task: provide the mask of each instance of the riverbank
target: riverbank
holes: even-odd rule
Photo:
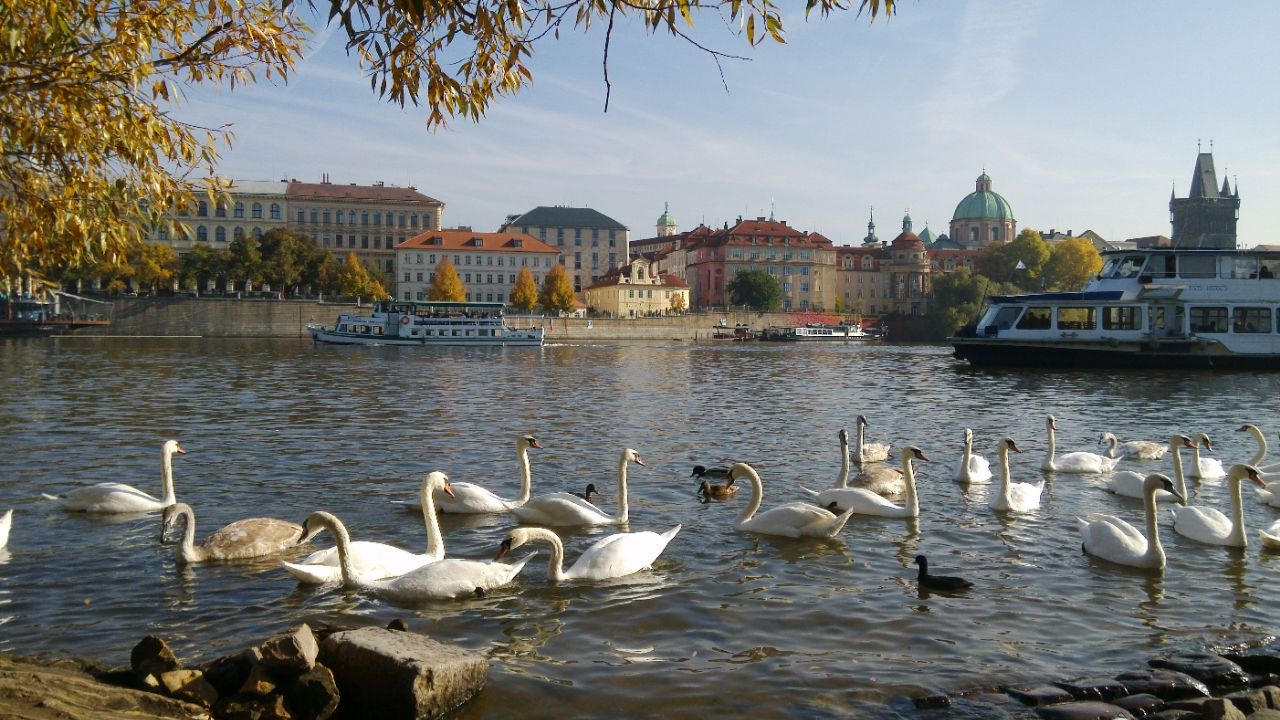
[[[115,299],[111,325],[76,331],[75,336],[121,336],[307,338],[306,324],[315,323],[332,326],[339,314],[357,308],[354,304],[300,300],[174,297],[147,297]],[[771,327],[796,325],[795,315],[788,313],[761,313],[737,311],[718,313],[694,313],[648,318],[554,318],[538,316],[508,316],[508,323],[517,328],[545,327],[547,341],[630,340],[667,340],[728,342],[713,339],[715,328],[723,324],[731,328],[742,324],[755,332]]]

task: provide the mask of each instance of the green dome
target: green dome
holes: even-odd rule
[[[661,227],[674,226],[677,224],[669,211],[669,205],[664,202],[664,211],[657,221],[657,225]]]
[[[991,190],[991,178],[984,172],[977,178],[975,191],[964,198],[956,207],[952,220],[1004,220],[1013,221],[1014,217],[1011,207],[1005,198]]]

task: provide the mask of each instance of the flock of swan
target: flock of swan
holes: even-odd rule
[[[337,583],[394,601],[409,602],[480,595],[512,582],[534,555],[501,563],[512,550],[537,543],[549,547],[548,581],[597,581],[630,575],[650,567],[681,530],[617,532],[595,541],[566,569],[564,543],[551,528],[624,525],[629,522],[627,483],[629,465],[645,465],[635,449],[623,449],[617,464],[617,512],[610,515],[591,502],[594,483],[583,493],[532,494],[529,450],[543,447],[533,435],[523,435],[515,442],[520,476],[520,495],[508,500],[477,484],[450,481],[443,471],[431,471],[422,479],[416,500],[426,529],[426,548],[421,554],[382,542],[354,540],[340,519],[329,512],[314,512],[299,524],[273,518],[251,518],[231,523],[196,544],[195,511],[175,498],[172,456],[186,452],[172,439],[162,445],[162,498],[157,498],[123,483],[99,483],[50,497],[68,511],[116,514],[162,511],[161,540],[181,525],[184,529],[175,557],[182,564],[264,557],[294,549],[327,530],[336,544],[281,566],[303,584]],[[1124,566],[1162,569],[1165,565],[1157,509],[1162,502],[1171,509],[1173,531],[1196,543],[1240,547],[1248,545],[1243,514],[1242,484],[1253,483],[1260,501],[1280,510],[1280,481],[1268,487],[1267,475],[1280,475],[1280,464],[1266,465],[1266,435],[1255,425],[1242,425],[1259,446],[1251,461],[1224,468],[1220,461],[1200,455],[1213,447],[1207,434],[1173,434],[1166,443],[1120,440],[1106,432],[1099,439],[1106,452],[1057,452],[1055,418],[1047,417],[1047,453],[1040,469],[1049,473],[1098,474],[1101,488],[1116,495],[1143,499],[1144,526],[1141,530],[1120,517],[1100,512],[1076,519],[1084,553]],[[929,461],[922,449],[910,444],[899,451],[897,467],[889,464],[890,446],[865,441],[866,418],[857,416],[857,448],[851,448],[847,430],[838,431],[842,465],[833,487],[817,490],[800,487],[810,500],[784,503],[762,510],[764,491],[761,475],[748,463],[692,469],[704,502],[733,500],[740,480],[750,485],[750,498],[732,523],[736,531],[792,538],[835,538],[853,514],[894,518],[916,518],[920,513],[914,463]],[[1039,508],[1046,481],[1016,482],[1011,478],[1010,453],[1022,452],[1011,437],[997,441],[998,469],[974,451],[974,434],[965,428],[961,455],[950,478],[961,484],[999,483],[988,504],[997,513],[1026,513]],[[509,514],[516,523],[491,560],[447,558],[438,513]],[[1231,503],[1231,516],[1209,507],[1188,505],[1186,478],[1226,481]],[[971,585],[964,578],[930,575],[926,557],[917,556],[920,586],[958,591]],[[1120,462],[1157,463],[1171,455],[1173,476],[1116,469]],[[1258,534],[1264,547],[1280,549],[1280,519]],[[13,510],[0,515],[0,550],[7,545]]]

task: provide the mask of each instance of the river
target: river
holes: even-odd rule
[[[1059,450],[1095,450],[1099,431],[1164,442],[1173,432],[1208,432],[1223,463],[1246,461],[1256,446],[1239,424],[1253,421],[1276,439],[1280,374],[976,370],[959,363],[942,346],[645,343],[569,344],[535,348],[329,348],[298,340],[67,338],[0,341],[0,509],[16,508],[10,548],[0,552],[0,652],[88,655],[123,664],[138,638],[159,633],[186,662],[233,652],[297,623],[376,626],[404,617],[413,630],[486,654],[492,661],[489,685],[460,717],[705,717],[707,713],[815,717],[913,716],[899,696],[1118,672],[1162,653],[1261,638],[1275,631],[1280,554],[1260,549],[1256,533],[1280,516],[1244,491],[1250,546],[1242,551],[1198,545],[1172,533],[1165,510],[1160,523],[1169,563],[1163,574],[1124,569],[1082,555],[1075,516],[1108,511],[1141,526],[1141,501],[1116,498],[1098,488],[1098,476],[1043,475],[1046,414],[1057,416]],[[160,445],[175,437],[189,453],[173,461],[178,497],[195,507],[199,537],[244,516],[272,515],[300,522],[311,510],[331,510],[361,539],[381,540],[420,552],[425,540],[420,518],[393,502],[412,498],[424,473],[438,469],[511,498],[517,494],[516,436],[532,432],[546,449],[531,451],[534,493],[601,486],[603,509],[613,512],[618,453],[634,447],[646,464],[630,469],[631,530],[684,527],[652,570],[611,582],[547,586],[544,549],[513,585],[482,598],[403,607],[350,591],[300,586],[273,561],[175,568],[173,544],[159,544],[159,515],[116,520],[66,513],[39,496],[101,481],[127,482],[159,496]],[[730,527],[750,492],[724,503],[699,504],[691,466],[748,460],[764,479],[766,506],[803,499],[799,486],[829,487],[839,471],[838,429],[854,431],[857,414],[867,415],[869,440],[919,446],[931,461],[919,464],[920,519],[853,518],[835,541],[790,540],[739,533]],[[963,487],[950,480],[966,426],[995,468],[995,442],[1010,435],[1024,451],[1012,458],[1014,480],[1049,480],[1039,511],[1000,515],[986,505],[991,486]],[[442,521],[450,557],[491,558],[513,522],[505,516],[448,517]],[[926,553],[935,573],[965,575],[976,587],[956,596],[918,590],[911,559]],[[1230,511],[1225,482],[1192,483],[1192,501]],[[566,533],[567,560],[614,528]],[[1168,461],[1120,466],[1172,472]]]

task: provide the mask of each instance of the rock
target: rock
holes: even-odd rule
[[[1116,698],[1129,694],[1125,686],[1116,680],[1108,678],[1093,678],[1054,683],[1054,685],[1068,692],[1075,700],[1089,700],[1110,701]]]
[[[1210,699],[1205,697],[1196,697],[1194,698],[1187,698],[1168,701],[1167,708],[1172,709],[1193,711],[1199,717],[1202,711],[1203,705]]]
[[[1225,695],[1225,698],[1233,703],[1246,716],[1259,710],[1269,708],[1267,694],[1260,690],[1250,690],[1246,691],[1239,691]]]
[[[294,720],[294,716],[289,711],[282,696],[276,695],[265,697],[234,695],[223,699],[214,707],[214,716],[220,720]]]
[[[158,694],[103,683],[80,667],[60,662],[47,663],[4,655],[0,655],[0,718],[17,718],[47,720],[101,720],[105,718],[129,718],[133,720],[194,720],[208,717],[208,712],[200,707]]]
[[[243,686],[252,668],[260,659],[260,654],[255,647],[243,652],[218,658],[206,664],[201,668],[204,673],[204,678],[214,686],[222,697],[237,694]]]
[[[1167,658],[1152,659],[1148,663],[1151,667],[1169,669],[1187,674],[1203,682],[1212,693],[1217,694],[1249,688],[1249,679],[1247,673],[1237,664],[1215,654],[1206,652],[1183,652]]]
[[[1139,719],[1159,712],[1165,708],[1165,702],[1154,695],[1146,694],[1135,694],[1111,700],[1112,704],[1123,708]]]
[[[143,638],[132,650],[130,654],[130,667],[139,679],[145,678],[146,674],[158,677],[165,672],[177,669],[181,666],[175,656],[164,640],[156,636],[150,635]]]
[[[387,626],[387,630],[404,631],[409,631],[409,627],[406,621],[399,618],[397,618],[390,621]]]
[[[1051,685],[1046,685],[1029,688],[1010,688],[1006,690],[1007,694],[1027,705],[1036,707],[1072,701],[1073,697],[1067,690]]]
[[[1267,708],[1280,710],[1280,687],[1274,686],[1266,686],[1258,689],[1263,693],[1267,700]]]
[[[946,708],[951,705],[951,700],[946,694],[930,694],[928,695],[913,698],[912,702],[915,708],[920,709],[937,709]]]
[[[1201,715],[1204,720],[1246,720],[1246,715],[1242,712],[1230,701],[1223,698],[1213,698],[1206,701],[1202,706]]]
[[[1272,709],[1263,709],[1265,710],[1260,710],[1248,716],[1248,720],[1280,720],[1280,710]]]
[[[219,695],[216,689],[207,681],[203,678],[203,674],[200,670],[190,669],[178,669],[162,673],[159,677],[160,682],[170,696],[182,700],[207,707],[211,707],[217,702]]]
[[[1039,707],[1036,711],[1038,715],[1046,720],[1135,720],[1134,716],[1127,711],[1115,705],[1094,701],[1071,702]]]
[[[314,720],[326,720],[333,715],[339,706],[340,695],[332,672],[324,664],[317,663],[313,669],[295,679],[284,691],[287,704],[296,717]]]
[[[1148,720],[1200,720],[1199,714],[1193,711],[1174,709],[1168,709],[1149,717]]]
[[[1272,673],[1262,673],[1258,674],[1250,674],[1249,679],[1249,688],[1259,689],[1269,686],[1280,686],[1280,674]]]
[[[239,694],[253,696],[267,696],[276,690],[277,684],[271,673],[264,664],[259,663],[252,666],[247,677],[239,690]]]
[[[1235,663],[1249,673],[1269,673],[1280,674],[1280,639],[1273,639],[1269,644],[1258,647],[1250,648],[1235,648],[1218,653],[1221,657]]]
[[[340,710],[343,714],[355,712],[362,718],[429,718],[441,715],[466,702],[484,686],[487,676],[487,662],[482,656],[412,633],[390,631],[377,628],[363,628],[334,634],[324,642],[321,660],[332,672],[342,698]]]
[[[259,646],[261,657],[260,663],[266,666],[266,669],[280,676],[291,678],[307,672],[313,668],[318,654],[318,644],[309,626],[304,623],[291,633],[273,638]]]
[[[1200,697],[1209,697],[1211,693],[1203,682],[1181,672],[1163,669],[1133,670],[1117,675],[1115,679],[1121,682],[1131,694],[1152,694],[1166,701]]]

